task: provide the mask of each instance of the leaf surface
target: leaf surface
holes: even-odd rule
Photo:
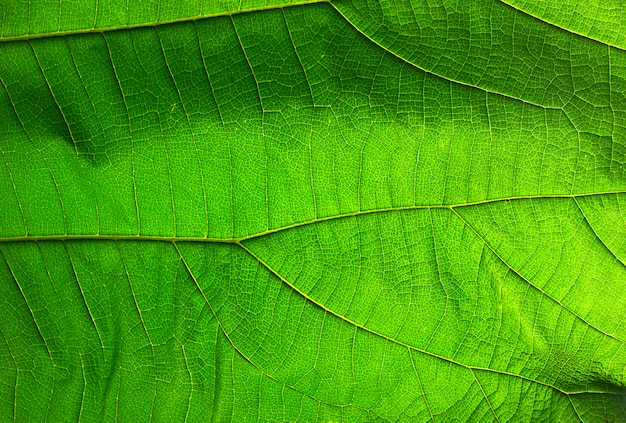
[[[541,2],[435,2],[341,0],[320,4],[229,3],[193,4],[47,3],[35,13],[19,2],[7,7],[0,33],[0,175],[1,372],[1,420],[36,421],[110,420],[271,421],[625,421],[626,313],[626,174],[626,55],[613,9],[577,3],[574,14],[595,19],[593,29],[582,25],[586,20],[556,16]]]

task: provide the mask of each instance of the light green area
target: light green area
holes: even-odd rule
[[[624,3],[620,0],[590,0],[583,3],[575,1],[567,1],[551,2],[547,0],[505,0],[504,2],[539,19],[564,29],[618,48],[626,49],[626,14],[624,14]]]
[[[138,3],[127,6],[104,2],[1,3],[0,35],[21,38],[0,42],[0,421],[361,421],[584,422],[626,421],[626,169],[626,52],[619,46],[619,29],[587,2],[574,5],[581,17],[595,16],[594,31],[567,27],[535,11],[542,3],[508,5],[502,2],[338,0],[332,3],[284,6],[261,3]]]

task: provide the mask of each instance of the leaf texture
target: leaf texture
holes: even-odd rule
[[[621,26],[621,5],[568,2],[558,14],[546,2],[337,0],[312,4],[246,2],[117,4],[113,2],[6,3],[0,29],[0,326],[0,421],[406,421],[587,422],[626,421],[626,212],[626,57]]]

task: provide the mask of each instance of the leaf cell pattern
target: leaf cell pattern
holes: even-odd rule
[[[0,26],[0,302],[0,419],[10,421],[452,421],[625,421],[626,286],[626,58],[620,2],[594,5],[571,1],[556,7],[541,0],[458,2],[335,0],[328,2],[163,2],[121,5],[116,2],[0,2],[5,10]]]

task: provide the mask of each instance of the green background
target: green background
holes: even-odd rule
[[[305,4],[251,1],[233,2],[0,1],[0,421],[435,421],[626,422],[626,34],[621,2],[476,1],[342,0]]]

